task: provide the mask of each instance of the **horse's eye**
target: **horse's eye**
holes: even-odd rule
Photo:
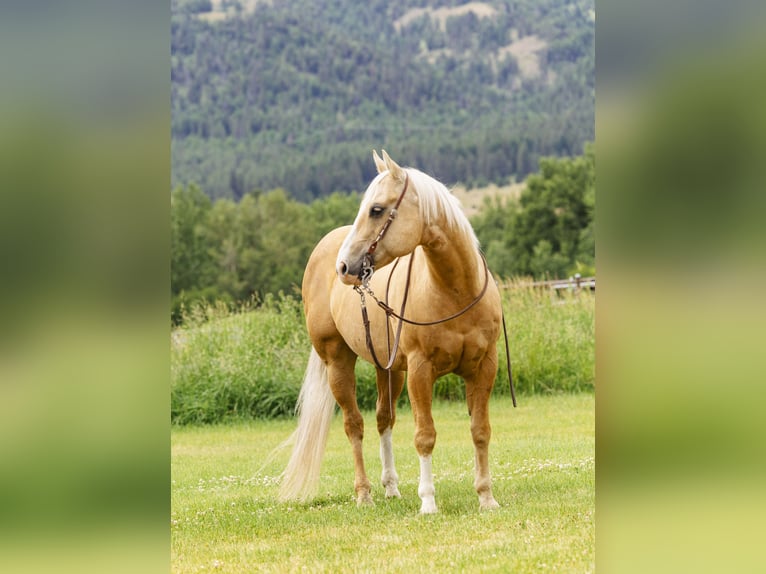
[[[381,216],[385,212],[385,208],[381,206],[377,205],[376,205],[371,208],[369,213],[370,217],[376,218]]]

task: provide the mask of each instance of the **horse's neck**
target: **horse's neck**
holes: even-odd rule
[[[425,231],[422,247],[425,254],[431,277],[437,286],[456,297],[456,303],[461,304],[473,298],[481,289],[484,279],[480,267],[480,257],[473,241],[464,237],[460,237],[458,232],[451,233],[445,230],[443,226],[432,226]]]

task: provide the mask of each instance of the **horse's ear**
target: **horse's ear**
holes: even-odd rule
[[[373,150],[373,156],[374,160],[378,173],[381,173],[387,169],[386,165],[379,155],[378,155],[376,150]]]
[[[405,175],[403,170],[397,163],[392,160],[385,150],[382,150],[383,158],[385,165],[389,172],[395,179],[404,180]]]

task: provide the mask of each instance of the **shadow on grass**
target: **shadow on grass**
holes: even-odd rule
[[[352,505],[354,502],[350,496],[346,495],[328,495],[315,498],[309,502],[297,504],[298,507],[304,509],[309,509],[313,508],[317,509],[321,508]]]

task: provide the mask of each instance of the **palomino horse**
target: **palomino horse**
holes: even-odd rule
[[[307,327],[313,346],[298,402],[299,424],[293,435],[294,451],[283,475],[280,496],[283,500],[308,500],[315,495],[329,426],[336,400],[343,412],[345,431],[353,449],[357,505],[372,504],[371,484],[365,471],[362,448],[363,420],[356,402],[355,362],[359,356],[377,365],[377,420],[385,497],[399,497],[398,478],[394,463],[392,440],[396,401],[403,388],[405,370],[408,374],[408,391],[415,422],[415,446],[420,459],[419,493],[422,514],[437,512],[431,459],[436,437],[431,410],[433,386],[437,378],[453,371],[464,379],[475,452],[475,486],[481,510],[499,507],[492,494],[488,458],[488,446],[491,434],[488,407],[498,365],[496,347],[502,316],[499,292],[478,249],[478,241],[456,198],[440,183],[416,169],[399,167],[383,150],[383,159],[373,152],[378,173],[366,191],[353,226],[335,229],[323,238],[312,253],[305,271],[302,288]],[[367,330],[360,314],[361,281],[370,294],[379,293],[397,309],[407,299],[405,314],[407,321],[433,324],[424,326],[405,322],[403,326],[380,306],[371,306]],[[399,257],[402,263],[382,269]],[[388,372],[380,361],[392,363]],[[391,333],[401,328],[392,344]]]

